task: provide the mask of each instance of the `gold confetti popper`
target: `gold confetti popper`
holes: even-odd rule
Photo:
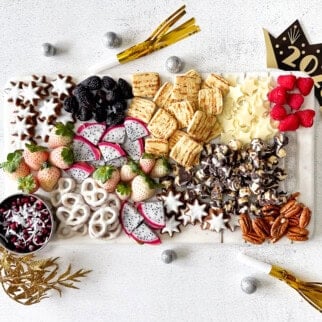
[[[191,18],[171,31],[168,30],[186,13],[185,8],[185,4],[160,24],[146,40],[131,47],[119,53],[103,63],[92,66],[90,72],[95,74],[113,67],[145,56],[153,52],[168,46],[177,42],[200,31],[199,26],[195,25],[195,19]]]
[[[270,275],[284,282],[288,285],[294,289],[307,301],[316,309],[320,312],[322,312],[322,283],[312,282],[305,282],[300,280],[290,273],[283,268],[260,261],[246,255],[242,253],[239,253],[237,258],[241,262],[260,271]]]

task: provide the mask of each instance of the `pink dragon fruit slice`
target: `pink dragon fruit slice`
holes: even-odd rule
[[[150,134],[145,124],[140,120],[136,118],[132,117],[127,117],[124,122],[124,124],[127,136],[131,141],[134,141],[140,138],[142,138],[149,135]]]
[[[75,163],[69,168],[65,170],[65,174],[66,173],[71,177],[75,179],[77,183],[81,183],[82,182],[94,172],[95,168],[95,167],[91,165],[86,162],[79,162]]]
[[[164,211],[163,202],[161,201],[152,201],[150,202],[142,202],[138,204],[137,208],[138,210],[145,219],[148,225],[153,228],[158,229],[163,228],[165,225],[165,215]]]
[[[121,157],[114,159],[106,162],[106,164],[111,165],[112,165],[117,168],[121,168],[123,165],[127,163],[127,157]]]
[[[117,125],[111,127],[106,130],[101,139],[101,141],[107,142],[116,143],[122,144],[125,140],[125,138],[126,134],[124,125]]]
[[[122,205],[120,214],[121,218],[120,219],[123,229],[127,235],[131,235],[132,232],[142,223],[143,223],[144,219],[138,211],[132,204],[128,202],[124,202]]]
[[[122,145],[123,148],[130,157],[134,160],[138,161],[143,153],[144,151],[144,142],[142,138],[138,139],[139,140],[132,141],[128,138],[126,137],[125,141]]]
[[[100,141],[106,129],[106,125],[102,123],[83,123],[77,130],[77,134],[85,138],[89,141],[95,145]]]
[[[100,142],[98,145],[99,148],[105,161],[108,162],[111,160],[113,160],[121,157],[126,155],[126,154],[122,148],[117,144],[106,142]]]
[[[74,154],[74,159],[76,162],[79,161],[91,161],[100,160],[101,156],[100,150],[94,145],[82,136],[75,135],[73,139],[73,142],[72,146]]]
[[[161,241],[158,235],[151,230],[145,223],[143,223],[140,225],[132,231],[131,236],[133,238],[138,242],[141,243],[152,244],[156,245],[161,243]]]

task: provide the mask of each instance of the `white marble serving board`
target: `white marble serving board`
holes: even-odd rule
[[[314,229],[315,214],[314,183],[315,176],[314,171],[314,126],[311,128],[301,128],[294,132],[287,134],[290,140],[290,144],[286,147],[288,154],[285,161],[285,167],[288,172],[288,178],[284,183],[287,192],[290,193],[297,191],[301,193],[299,200],[311,208],[313,216],[308,227],[310,234],[310,239],[312,238]],[[171,238],[166,234],[160,235],[163,244],[184,243],[206,243],[217,244],[221,243],[240,244],[245,243],[241,236],[240,228],[238,226],[234,232],[228,229],[219,233],[201,229],[199,225],[193,226],[181,227],[182,234],[177,233]],[[52,243],[63,244],[67,243],[76,244],[95,244],[99,243],[120,244],[127,244],[135,242],[122,232],[120,236],[113,240],[100,240],[92,239],[88,236],[79,236],[67,239],[63,239],[53,238]],[[247,77],[271,77],[274,82],[280,74],[292,74],[305,77],[305,74],[298,72],[288,72],[277,70],[269,70],[271,71],[259,72],[233,73],[221,74],[225,77],[234,77],[239,84]],[[13,150],[11,143],[9,128],[10,111],[12,111],[12,104],[3,101],[3,96],[1,98],[3,110],[9,111],[2,116],[4,133],[4,148],[0,153],[0,160],[4,160],[7,153]],[[306,96],[303,105],[303,109],[308,108],[314,109],[315,100],[313,89],[310,95]],[[6,196],[17,192],[15,183],[6,179]],[[117,78],[121,77],[129,81],[132,79],[129,75],[114,75],[112,72],[107,74],[113,77]],[[290,244],[288,239],[284,238],[277,243],[280,244]],[[172,77],[164,77],[160,72],[162,81],[172,81]],[[73,76],[74,79],[81,80],[85,79],[87,75],[78,77]],[[36,194],[48,197],[48,193],[41,191]],[[13,80],[23,80],[24,77],[10,79]],[[104,73],[99,76],[108,75]],[[202,76],[206,77],[207,73]]]

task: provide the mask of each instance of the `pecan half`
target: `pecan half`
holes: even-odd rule
[[[307,227],[310,221],[311,217],[311,211],[308,207],[304,207],[301,212],[299,222],[299,227],[303,228]]]
[[[265,240],[265,238],[261,237],[254,233],[250,233],[246,234],[243,234],[242,237],[244,240],[253,244],[262,244]]]
[[[277,217],[279,215],[280,211],[280,207],[276,205],[264,205],[261,210],[262,214],[265,218],[267,216],[272,216]]]
[[[306,241],[308,240],[308,236],[303,236],[291,233],[287,233],[286,237],[291,240],[294,241]]]
[[[283,216],[281,214],[280,216],[276,218],[272,226],[271,227],[271,231],[270,231],[272,239],[273,244],[286,234],[288,227],[289,220]]]
[[[260,218],[256,218],[252,220],[252,227],[256,234],[261,237],[265,239],[270,236],[270,227],[269,225],[264,219]]]
[[[276,217],[274,216],[264,216],[263,219],[264,220],[271,226],[274,222]]]
[[[303,208],[301,204],[297,203],[295,203],[295,204],[286,210],[283,214],[285,218],[290,218],[294,216],[299,215],[301,213],[302,209]]]
[[[301,236],[306,236],[310,233],[309,232],[307,229],[299,227],[289,227],[288,232],[289,233],[293,234],[297,234]]]
[[[290,200],[283,205],[280,210],[280,213],[283,214],[288,210],[294,205],[298,203],[297,202],[295,199],[292,199]]]
[[[297,217],[293,217],[289,218],[289,225],[290,227],[294,227],[299,226],[299,218]]]
[[[265,204],[262,208],[262,211],[267,212],[265,211],[278,210],[281,208],[277,205],[266,204],[266,206]]]
[[[262,215],[263,217],[272,216],[275,218],[279,216],[280,212],[278,209],[274,209],[270,210],[262,211]]]
[[[239,222],[241,229],[241,230],[243,234],[247,234],[251,232],[252,228],[252,222],[249,215],[245,213],[239,216]]]
[[[295,200],[299,197],[300,193],[301,192],[294,192],[296,193],[292,193],[289,197],[288,200]]]

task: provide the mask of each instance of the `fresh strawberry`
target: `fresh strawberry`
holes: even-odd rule
[[[65,146],[61,146],[56,148],[50,152],[49,159],[50,163],[57,167],[61,169],[66,169],[70,167],[73,164],[74,160],[73,150],[69,147]]]
[[[154,155],[148,153],[144,153],[141,157],[139,161],[140,166],[143,172],[147,174],[150,173],[156,162]]]
[[[48,147],[53,149],[54,148],[67,145],[71,143],[73,139],[74,135],[74,127],[73,123],[69,122],[65,124],[59,122],[55,124],[55,126],[50,133],[48,143]]]
[[[132,160],[130,160],[126,163],[128,164],[123,165],[120,170],[121,181],[127,182],[130,181],[136,176],[140,173],[140,169],[137,163]]]
[[[106,165],[98,167],[93,174],[93,178],[96,180],[99,185],[109,192],[114,192],[116,187],[120,180],[120,174],[118,170],[118,169],[113,166],[107,165]]]
[[[45,162],[41,167],[37,174],[37,178],[42,189],[48,192],[52,191],[56,185],[58,181],[61,176],[61,172],[58,168],[51,165],[47,162]]]
[[[275,105],[274,105],[270,111],[270,115],[272,119],[276,120],[280,120],[279,121],[283,119],[287,116],[287,112],[283,105],[277,104]]]
[[[163,158],[158,158],[160,159],[157,159],[155,164],[151,172],[150,171],[150,176],[153,178],[160,178],[165,176],[169,174],[171,169],[170,165],[167,159]]]
[[[295,114],[290,114],[287,116],[282,120],[281,120],[279,124],[278,129],[283,132],[290,131],[294,131],[299,128],[300,122],[300,121],[297,115]]]
[[[39,187],[39,183],[37,178],[32,174],[30,174],[24,177],[20,177],[18,180],[18,189],[25,193],[27,193],[31,194],[37,191]]]
[[[287,99],[287,90],[283,87],[280,86],[276,87],[269,92],[268,97],[269,101],[277,104],[281,104],[282,105],[286,103]]]
[[[277,81],[278,84],[287,90],[291,90],[293,89],[296,82],[296,77],[294,75],[288,74],[290,75],[282,75],[278,76]]]
[[[35,171],[39,170],[42,164],[48,160],[49,154],[49,153],[45,147],[39,146],[33,143],[29,144],[26,144],[26,148],[23,153],[23,156],[26,163],[30,168],[30,169]]]
[[[116,195],[123,201],[127,200],[130,196],[132,191],[130,185],[127,183],[125,183],[121,182],[117,184],[115,191]]]
[[[155,181],[146,175],[144,174],[140,174],[134,178],[131,184],[132,189],[132,193],[131,198],[134,202],[138,202],[146,200],[150,198],[155,194],[156,190],[159,186]]]
[[[304,97],[300,94],[296,93],[293,93],[288,96],[288,104],[291,108],[295,110],[299,110],[301,107],[304,101]]]
[[[309,94],[311,91],[313,87],[314,83],[313,79],[309,77],[298,77],[296,84],[297,87],[301,93],[301,94],[305,96]]]
[[[313,125],[315,115],[315,111],[311,109],[305,109],[307,110],[298,111],[295,113],[298,117],[301,125],[304,127],[312,127]]]
[[[29,167],[25,162],[23,158],[22,152],[21,150],[17,150],[7,155],[7,160],[4,162],[0,164],[0,168],[2,168],[12,179],[17,180],[18,178],[27,176],[30,172],[30,168]]]

